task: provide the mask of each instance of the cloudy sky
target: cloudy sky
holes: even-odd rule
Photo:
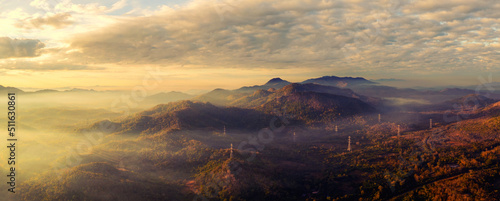
[[[101,89],[126,89],[143,84],[144,78],[152,74],[163,79],[160,90],[177,90],[221,88],[236,88],[243,85],[259,84],[278,76],[291,81],[301,81],[308,78],[326,75],[351,76],[362,76],[370,79],[397,78],[418,81],[421,85],[440,84],[450,84],[461,85],[478,83],[478,77],[492,74],[495,82],[500,68],[500,0],[490,0],[286,0],[105,0],[101,1],[79,0],[0,0],[0,85],[20,87],[26,89],[75,87]]]

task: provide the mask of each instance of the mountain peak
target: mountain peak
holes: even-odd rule
[[[275,78],[273,78],[266,83],[266,85],[269,84],[273,84],[285,82],[288,82],[278,77]]]
[[[278,77],[270,79],[266,84],[262,85],[246,86],[236,90],[236,91],[241,92],[253,92],[259,89],[262,89],[267,90],[271,88],[278,89],[280,89],[285,86],[291,83]]]

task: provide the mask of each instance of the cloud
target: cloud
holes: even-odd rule
[[[89,3],[85,4],[81,3],[74,3],[70,0],[53,1],[51,0],[34,0],[29,3],[33,7],[47,11],[55,12],[60,13],[60,12],[69,13],[92,14],[99,14],[112,12],[124,8],[127,4],[127,0],[120,0],[113,3],[110,7],[102,5],[98,3]]]
[[[107,10],[107,12],[111,12],[122,9],[123,8],[128,5],[127,2],[127,0],[121,0],[113,4],[109,10]]]
[[[67,71],[90,70],[103,70],[106,68],[98,67],[92,67],[85,65],[77,64],[73,64],[70,62],[64,61],[66,62],[41,62],[25,60],[11,60],[5,61],[0,62],[0,70],[12,70],[35,71],[59,71],[63,70]]]
[[[13,39],[6,37],[0,37],[0,59],[10,58],[29,57],[36,57],[40,55],[40,50],[45,47],[45,44],[38,40],[32,39]]]
[[[20,28],[31,29],[35,28],[36,29],[44,29],[44,27],[49,26],[53,27],[57,29],[63,28],[74,23],[74,22],[71,18],[71,14],[67,13],[59,13],[55,14],[50,14],[46,16],[42,17],[38,17],[28,18],[20,21],[15,25]]]
[[[186,6],[175,9],[166,9],[158,15],[128,19],[99,30],[79,35],[71,39],[69,49],[79,50],[72,52],[72,58],[80,58],[97,63],[142,63],[146,64],[169,63],[180,63],[204,66],[231,67],[260,67],[283,68],[300,66],[341,68],[362,71],[407,71],[444,72],[467,68],[497,68],[496,64],[500,60],[500,56],[497,49],[500,19],[495,8],[500,8],[500,1],[482,1],[478,3],[470,3],[460,0],[440,1],[400,1],[390,0],[370,1],[366,0],[354,1],[296,0],[285,1],[243,0],[211,1],[197,0]]]
[[[299,18],[306,12],[314,11],[322,6],[331,7],[335,5],[327,2],[304,8],[298,4],[277,2],[274,7],[248,1],[242,2],[249,5],[241,5],[237,7],[228,4],[216,5],[207,1],[199,1],[179,10],[169,10],[161,15],[140,18],[126,21],[99,31],[77,36],[71,43],[72,48],[81,50],[82,55],[76,57],[87,56],[91,60],[98,62],[119,62],[148,63],[184,61],[200,64],[213,62],[230,64],[236,59],[243,59],[251,63],[255,62],[292,63],[301,58],[307,60],[316,60],[321,59],[322,55],[316,55],[308,48],[319,49],[315,47],[304,47],[313,40],[315,45],[324,45],[318,40],[320,36],[311,36],[306,40],[301,41],[303,35],[322,34],[321,30],[317,30],[311,26],[304,24],[314,20],[312,17]],[[293,13],[284,13],[284,9],[296,8],[297,12]],[[228,18],[224,19],[225,14]]]
[[[42,29],[47,27],[64,28],[64,36],[55,29],[43,32],[60,34],[42,41],[60,49],[54,52],[42,47],[49,63],[59,61],[85,66],[89,65],[112,64],[136,66],[141,64],[178,65],[205,68],[257,68],[294,69],[299,68],[332,69],[336,72],[383,74],[391,73],[416,74],[490,71],[499,69],[500,58],[498,37],[500,28],[500,2],[493,0],[468,1],[462,0],[437,1],[427,0],[358,0],[354,1],[306,0],[220,0],[216,1],[196,0],[186,5],[173,8],[161,6],[144,16],[110,16],[105,14],[125,8],[128,1],[122,0],[106,4],[101,3],[79,4],[66,0],[59,1],[52,5],[46,0],[35,0],[30,4],[37,8],[50,10],[45,16],[32,15],[23,21],[22,27]],[[70,32],[68,26],[72,23],[79,30]],[[1,45],[1,52],[15,52]],[[11,54],[2,54],[2,58],[15,57]],[[89,19],[84,16],[98,16]],[[40,55],[39,51],[30,55]],[[61,67],[53,69],[68,70]]]
[[[48,0],[34,0],[30,2],[30,6],[40,9],[45,10],[49,10],[51,7],[51,5]]]

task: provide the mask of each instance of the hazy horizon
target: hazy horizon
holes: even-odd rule
[[[469,82],[442,82],[426,80],[405,79],[401,79],[393,77],[372,79],[364,77],[362,77],[370,81],[376,82],[380,85],[402,88],[414,88],[418,89],[422,88],[427,89],[438,89],[458,87],[467,87],[469,88],[483,84],[482,79],[486,80],[490,83],[495,83],[496,79],[488,80],[488,73],[483,76],[479,76]],[[169,92],[180,92],[195,95],[201,94],[218,88],[230,90],[234,90],[243,87],[258,85],[262,85],[273,78],[279,78],[294,83],[299,83],[308,79],[319,77],[309,77],[302,80],[296,79],[292,80],[277,76],[279,77],[272,77],[260,79],[256,82],[252,83],[246,83],[242,85],[233,84],[206,86],[202,88],[189,88],[189,86],[182,88],[169,88],[167,85],[164,89],[161,85],[150,91],[154,93]],[[128,86],[121,87],[113,86],[71,86],[52,88],[30,87],[20,87],[12,85],[8,85],[0,83],[1,86],[8,87],[14,87],[22,90],[26,92],[34,92],[42,90],[50,90],[65,91],[75,89],[102,91],[131,91],[135,86],[126,87]],[[168,83],[168,80],[162,80],[161,83]],[[328,77],[332,75],[324,75]]]

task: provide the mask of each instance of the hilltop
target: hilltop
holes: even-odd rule
[[[116,128],[112,133],[126,133],[130,134],[149,133],[153,133],[165,130],[196,130],[200,129],[205,130],[220,130],[224,127],[245,130],[253,130],[265,126],[271,116],[255,110],[230,107],[220,107],[207,103],[192,101],[180,101],[166,104],[161,104],[147,110],[137,113],[126,118],[124,120],[114,121],[112,123]],[[97,130],[100,125],[106,124],[106,122],[97,122],[88,129],[93,130]]]

